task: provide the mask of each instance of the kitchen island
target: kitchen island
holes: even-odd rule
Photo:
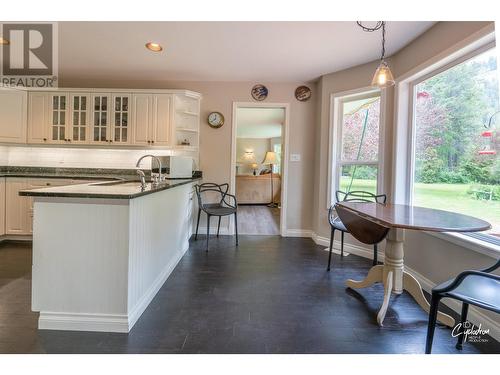
[[[129,332],[170,274],[188,248],[188,241],[191,234],[193,203],[193,185],[198,179],[186,179],[165,181],[156,186],[147,184],[143,189],[138,181],[112,181],[53,187],[20,191],[20,195],[34,197],[32,296],[32,311],[40,311],[38,329],[76,330],[114,332]]]

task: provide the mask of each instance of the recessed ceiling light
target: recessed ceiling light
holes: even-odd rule
[[[9,40],[5,39],[2,37],[0,37],[0,45],[8,45],[10,44]]]
[[[150,50],[155,52],[159,52],[163,50],[162,46],[160,44],[153,42],[149,42],[145,44],[146,48]]]

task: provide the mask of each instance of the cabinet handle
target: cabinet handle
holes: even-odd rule
[[[152,145],[154,142],[155,141],[151,141]]]
[[[112,140],[108,141],[111,143],[114,141]]]
[[[43,138],[43,141],[46,142],[47,140],[47,138]]]
[[[146,142],[149,144],[152,142],[149,140]]]

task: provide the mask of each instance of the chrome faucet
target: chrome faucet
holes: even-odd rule
[[[141,169],[137,169],[137,173],[139,176],[141,184],[141,188],[144,190],[146,186],[145,174]]]
[[[161,182],[163,181],[162,171],[162,167],[161,162],[159,158],[153,155],[149,154],[142,156],[137,162],[135,167],[139,168],[141,161],[145,158],[150,157],[157,162],[158,166],[158,174],[154,173],[151,173],[152,179],[152,183],[153,185],[157,185]],[[138,173],[141,179],[141,184],[144,188],[145,184],[144,172],[140,171],[136,172]],[[140,172],[142,172],[142,176],[141,174]]]

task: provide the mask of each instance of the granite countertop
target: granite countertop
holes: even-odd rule
[[[130,169],[93,168],[70,168],[48,167],[36,167],[14,166],[0,166],[0,177],[17,177],[40,178],[62,178],[88,180],[138,180],[136,168]],[[195,171],[194,177],[201,177],[201,171]],[[149,171],[144,170],[147,178],[149,178]]]
[[[63,178],[89,180],[137,180],[137,174],[135,169],[115,169],[93,168],[66,168],[44,167],[10,167],[0,166],[0,177],[17,177],[40,178]]]
[[[201,177],[197,177],[190,179],[183,179],[167,180],[155,186],[148,182],[143,190],[139,181],[106,181],[83,184],[62,186],[25,190],[20,191],[19,195],[23,196],[42,197],[60,197],[83,198],[129,199],[131,199],[173,188],[179,186],[195,182],[201,179]]]

